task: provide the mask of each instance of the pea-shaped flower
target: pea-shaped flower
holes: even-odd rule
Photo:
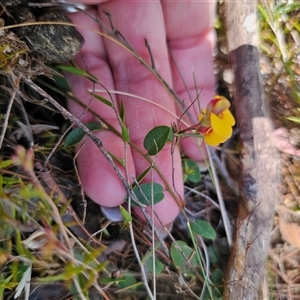
[[[232,128],[235,124],[235,120],[231,113],[229,109],[230,103],[226,98],[222,96],[216,95],[209,103],[206,109],[201,112],[199,116],[199,126],[197,130],[203,137],[205,142],[211,146],[216,146],[224,142],[231,137],[232,133]]]

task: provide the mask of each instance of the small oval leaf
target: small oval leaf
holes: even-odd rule
[[[140,203],[144,205],[148,206],[152,204],[156,204],[163,200],[164,196],[163,189],[162,185],[161,185],[157,183],[146,183],[133,187],[133,191],[137,198]],[[132,207],[138,205],[132,201],[131,202]]]
[[[197,259],[193,249],[188,246],[185,242],[179,240],[175,242],[178,244],[178,248],[175,243],[172,243],[170,251],[171,257],[176,267],[182,272],[187,272],[191,270],[190,264],[196,267],[197,263]],[[188,258],[189,262],[185,259]]]
[[[136,288],[135,285],[137,281],[133,275],[127,274],[129,275],[126,275],[122,276],[122,277],[119,281],[119,285],[121,288],[134,289]]]
[[[150,272],[156,276],[157,276],[163,271],[164,267],[163,263],[159,260],[156,257],[154,260],[155,267],[154,269],[153,261],[153,257],[151,256],[149,256],[146,261],[146,265],[150,271]]]
[[[198,220],[196,221],[191,223],[191,228],[193,232],[205,238],[210,239],[214,239],[216,236],[216,234],[214,230],[208,222],[203,220]]]
[[[193,183],[197,183],[200,181],[201,177],[201,172],[200,172],[198,164],[194,161],[190,159],[183,159],[182,161],[183,167],[184,181],[189,181]]]
[[[171,128],[167,126],[158,126],[149,131],[144,140],[144,147],[148,152],[149,155],[155,155],[162,150],[165,145],[169,140],[169,138],[172,132]]]
[[[65,146],[68,147],[73,146],[77,144],[83,139],[86,134],[81,128],[74,128],[66,137],[64,143]],[[96,122],[85,124],[85,125],[90,131],[94,131],[102,129],[101,124],[100,124]]]

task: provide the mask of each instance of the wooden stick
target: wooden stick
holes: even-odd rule
[[[265,262],[269,246],[269,240],[272,227],[274,209],[277,199],[277,187],[279,176],[279,157],[272,141],[272,127],[265,106],[263,87],[261,82],[257,44],[256,1],[234,0],[227,0],[225,4],[225,11],[229,52],[229,57],[232,63],[235,79],[234,103],[236,110],[236,119],[240,132],[239,140],[240,145],[241,172],[239,181],[240,195],[238,217],[236,221],[236,231],[225,281],[224,300],[238,299],[257,299],[264,272]]]

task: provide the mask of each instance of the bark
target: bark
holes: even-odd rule
[[[260,75],[259,56],[257,48],[256,9],[256,1],[233,0],[225,2],[228,44],[230,53],[229,54],[235,77],[235,84],[234,101],[237,125],[240,130],[239,142],[240,146],[241,171],[239,183],[240,189],[240,196],[238,217],[236,221],[236,231],[225,281],[224,300],[241,299],[258,299],[259,288],[263,280],[265,261],[268,253],[270,232],[272,228],[274,209],[277,198],[277,187],[279,176],[279,157],[272,141],[272,126],[265,107],[264,94]]]

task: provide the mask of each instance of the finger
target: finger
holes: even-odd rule
[[[215,81],[213,73],[213,59],[214,35],[213,26],[215,11],[215,1],[189,2],[185,1],[179,2],[172,2],[164,0],[162,1],[166,27],[167,38],[171,59],[173,87],[176,92],[185,103],[186,107],[199,96],[199,101],[202,110],[215,95],[214,88]],[[189,138],[182,141],[181,145],[185,154],[193,159],[200,160],[202,156],[197,145],[194,140]],[[199,107],[197,100],[190,111],[192,119],[192,124],[198,121]]]
[[[148,131],[154,127],[160,125],[165,125],[170,126],[174,120],[175,106],[167,91],[155,77],[134,57],[130,53],[114,43],[106,40],[105,44],[114,76],[116,89],[144,97],[166,108],[162,109],[150,103],[128,97],[119,97],[119,101],[124,102],[126,117],[126,123],[130,130],[131,141],[142,150],[143,148],[143,140]],[[154,59],[156,71],[168,82],[171,83],[171,76],[168,58],[168,54],[165,37],[163,16],[161,6],[158,1],[154,2],[129,2],[115,1],[99,5],[99,14],[101,14],[101,10],[107,11],[111,14],[114,27],[125,37],[134,48],[136,52],[144,58],[149,65],[150,63],[150,57],[148,51],[144,45],[144,40],[147,39]],[[178,213],[179,207],[167,191],[164,200],[159,204],[155,206],[157,214],[164,224],[171,222]],[[168,182],[172,185],[172,159],[170,153],[170,145],[155,157],[155,162],[157,166],[165,176]],[[174,176],[177,190],[181,196],[183,192],[179,153],[177,150],[174,159],[174,164],[176,168]],[[146,170],[151,165],[134,150],[133,155],[137,176]],[[145,180],[149,182],[153,180],[163,184],[161,179],[156,172],[147,175]],[[107,18],[101,17],[102,21],[109,25]]]
[[[124,202],[126,194],[124,187],[111,165],[96,146],[90,139],[86,139],[83,145],[76,147],[78,154],[77,159],[77,163],[81,180],[85,191],[89,197],[98,203],[109,207],[118,205]],[[87,70],[98,78],[102,85],[109,89],[114,90],[114,81],[108,63],[105,49],[102,37],[96,32],[100,30],[95,22],[89,17],[79,13],[70,15],[74,23],[89,29],[79,29],[85,40],[85,43],[80,54],[75,59],[76,64],[82,69]],[[88,91],[92,92],[99,89],[99,86],[95,85],[90,81],[81,77],[70,75],[66,75],[71,85],[76,96],[86,105],[108,121],[111,125],[120,130],[116,115],[113,109],[105,105],[91,96]],[[95,133],[99,139],[103,142],[105,148],[116,157],[121,160],[125,157],[123,141],[111,132],[105,131],[100,131]],[[92,114],[73,102],[69,100],[69,108],[72,113],[84,123],[97,121],[97,118]],[[133,161],[129,148],[127,154],[128,169],[131,174],[135,174]],[[95,93],[114,102],[116,100],[113,94],[109,97],[108,93]],[[125,175],[125,167],[118,165]],[[92,11],[90,13],[97,13]]]

